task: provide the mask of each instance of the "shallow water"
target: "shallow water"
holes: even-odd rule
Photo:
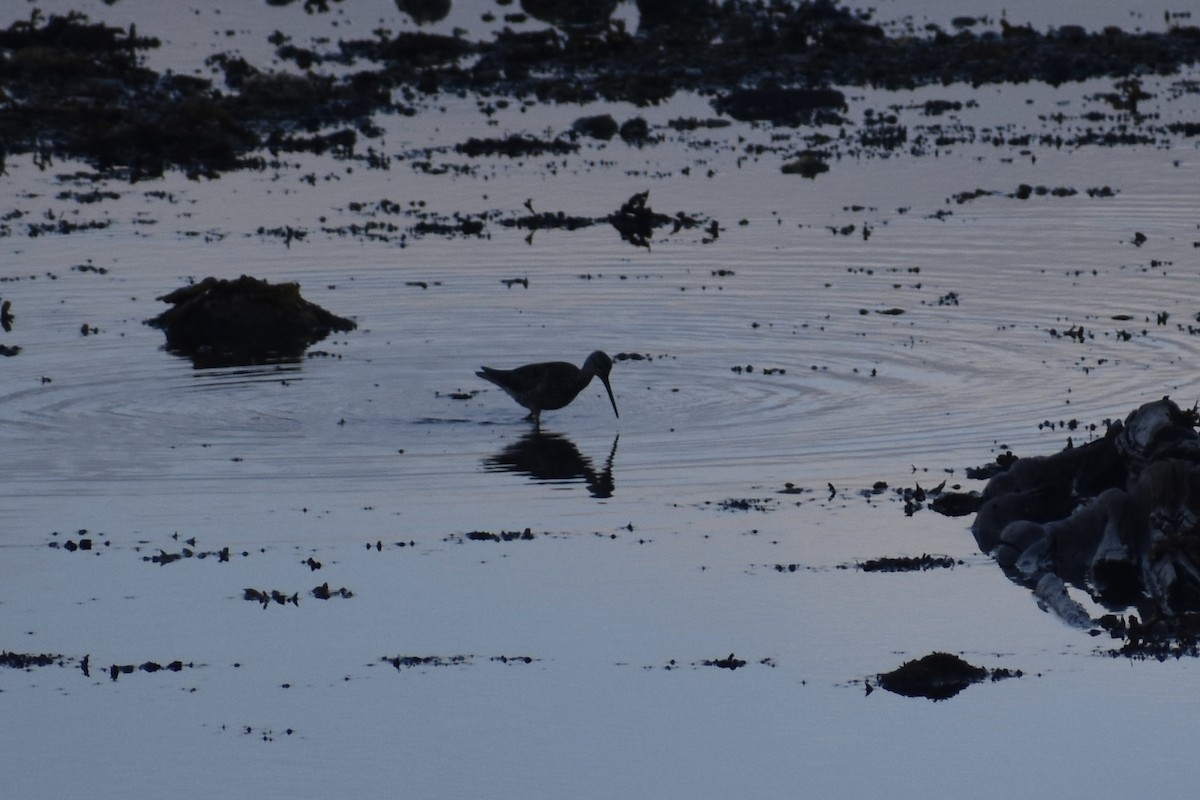
[[[5,236],[1,294],[17,315],[0,393],[4,480],[0,490],[0,650],[67,655],[68,665],[0,671],[5,779],[15,796],[385,796],[638,796],[950,794],[1177,792],[1195,783],[1189,745],[1198,729],[1178,699],[1196,673],[1195,661],[1136,663],[1107,656],[1107,644],[1046,614],[974,547],[968,519],[905,513],[891,492],[863,497],[872,484],[980,487],[963,473],[1002,452],[1051,453],[1166,393],[1186,406],[1200,397],[1195,320],[1197,158],[1194,139],[1118,148],[953,144],[934,154],[839,160],[814,181],[779,172],[808,132],[744,126],[676,134],[669,119],[714,116],[702,98],[681,97],[659,108],[557,106],[483,116],[473,101],[444,98],[419,117],[381,120],[388,171],[305,157],[272,172],[93,186],[62,178],[83,167],[57,162],[49,171],[10,157],[0,212],[27,211]],[[360,324],[298,364],[202,371],[162,350],[162,333],[142,324],[164,308],[155,299],[194,277],[242,275],[300,283],[306,297]],[[698,228],[656,236],[649,250],[630,247],[608,225],[533,235],[490,222],[484,238],[411,236],[380,241],[325,231],[371,218],[350,205],[383,200],[441,215],[554,210],[600,217],[647,188],[653,209],[718,221],[716,241]],[[521,408],[473,374],[478,366],[583,358],[594,348],[649,357],[618,362],[612,374],[619,420],[598,383],[542,426],[578,453],[574,476],[539,477],[538,464],[513,465],[512,449],[532,433]],[[927,98],[978,100],[952,116],[976,130],[1060,131],[1077,125],[1110,81],[1067,86],[942,87],[901,94],[850,89],[850,119],[890,107],[916,132]],[[564,130],[584,112],[644,117],[665,140],[642,148],[590,142],[567,158],[469,159],[445,148],[468,137]],[[1025,673],[936,704],[865,689],[864,680],[936,649]],[[953,570],[878,575],[854,569],[863,559],[925,553],[961,560]],[[305,31],[330,20],[261,9],[235,25],[239,47],[288,22]],[[1169,99],[1177,76],[1145,81],[1165,119],[1196,120],[1196,94]],[[112,222],[105,230],[29,237],[25,225],[46,215]],[[159,58],[187,63],[214,45],[205,27],[189,45],[174,31]],[[108,665],[178,660],[183,670],[109,676]],[[1074,196],[1004,197],[1022,183],[1078,189]],[[299,594],[298,606],[244,600],[246,587]],[[92,187],[121,195],[91,206],[56,197]],[[366,31],[391,7],[332,17]],[[472,541],[465,534],[528,529],[532,540]],[[258,230],[290,225],[308,234],[291,245]],[[732,652],[749,663],[734,672],[702,664]],[[354,594],[320,601],[307,592],[323,582]],[[185,548],[204,555],[161,565],[146,559]],[[114,20],[140,9],[96,5],[90,15]],[[412,165],[424,159],[468,171],[433,174]],[[440,659],[407,668],[384,661],[401,655]],[[980,188],[1000,193],[958,204],[953,196]],[[69,552],[60,545],[87,537],[95,550]],[[417,217],[376,213],[404,228]],[[612,490],[594,491],[607,466]]]

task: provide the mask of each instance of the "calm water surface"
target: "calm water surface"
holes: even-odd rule
[[[388,171],[306,157],[277,170],[193,183],[176,174],[149,184],[79,184],[70,162],[44,170],[10,157],[0,213],[23,210],[4,238],[1,294],[17,315],[0,391],[4,481],[0,487],[0,650],[67,655],[68,666],[0,673],[0,762],[15,796],[556,796],[925,796],[1176,792],[1196,782],[1190,744],[1199,730],[1180,695],[1197,680],[1195,662],[1132,663],[1105,655],[1106,643],[1059,623],[975,549],[967,519],[905,513],[890,493],[863,497],[872,484],[980,487],[963,473],[1010,447],[1021,455],[1052,452],[1165,393],[1185,405],[1200,399],[1197,364],[1197,151],[1189,138],[1124,148],[995,147],[983,133],[1003,127],[1041,133],[1079,128],[1111,81],[1065,86],[941,87],[905,94],[849,89],[851,119],[887,109],[918,131],[925,99],[977,101],[936,124],[969,126],[979,138],[929,154],[841,160],[814,181],[779,172],[810,131],[738,126],[676,134],[669,119],[714,116],[703,98],[681,97],[662,107],[553,107],[482,115],[472,100],[442,98],[416,118],[382,119]],[[306,297],[360,324],[299,364],[201,371],[162,350],[162,333],[142,324],[164,308],[155,299],[193,278],[245,275],[300,283]],[[647,188],[654,210],[718,221],[716,241],[698,228],[657,236],[648,250],[626,245],[609,226],[526,235],[492,220],[482,238],[419,236],[379,241],[333,230],[368,221],[382,199],[438,216],[551,210],[600,217]],[[514,402],[473,375],[476,367],[584,357],[593,349],[647,356],[616,363],[617,420],[599,384],[543,424],[575,458],[566,476],[528,462],[506,470],[532,431]],[[291,24],[298,36],[405,25],[385,2],[319,19],[257,6],[198,4],[195,27],[165,18],[161,64],[198,65],[211,49],[241,48],[270,60],[265,34]],[[578,115],[644,116],[663,141],[643,148],[589,142],[568,158],[466,159],[451,148],[468,137],[565,131]],[[863,680],[936,649],[1025,674],[936,704],[865,690]],[[925,552],[962,560],[953,570],[878,576],[853,569],[863,559]],[[1145,80],[1163,120],[1197,120],[1196,96],[1170,90],[1188,75]],[[101,231],[29,237],[27,224],[49,216],[111,222]],[[1163,19],[1114,2],[1095,18],[1159,30]],[[188,668],[109,679],[108,665],[178,660]],[[242,598],[246,587],[300,594],[300,604],[263,607]],[[880,15],[942,20],[946,9],[886,2]],[[142,5],[85,6],[96,19],[144,19]],[[146,559],[185,548],[233,553],[160,565]],[[1076,188],[1074,196],[1007,197],[1021,184]],[[531,541],[470,541],[468,532],[528,529]],[[92,187],[121,195],[87,206],[58,196]],[[1008,7],[1008,18],[1055,25],[1045,8]],[[55,549],[82,529],[97,543],[94,553]],[[324,581],[355,596],[316,601],[307,591]],[[732,652],[750,663],[735,672],[702,665]],[[258,230],[284,226],[308,233],[290,245]],[[411,668],[382,661],[397,655],[438,659]],[[373,218],[411,227],[417,216],[376,212]]]

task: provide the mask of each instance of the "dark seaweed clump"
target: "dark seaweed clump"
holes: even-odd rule
[[[0,80],[6,101],[0,106],[0,174],[5,156],[32,152],[43,165],[56,155],[83,158],[99,169],[136,180],[180,168],[195,177],[213,177],[232,169],[268,166],[261,153],[322,152],[377,163],[378,153],[359,154],[360,139],[379,136],[371,117],[378,112],[414,114],[423,101],[444,92],[552,103],[582,103],[601,99],[650,106],[684,90],[710,95],[716,108],[736,118],[788,125],[837,121],[845,99],[832,86],[875,86],[897,89],[936,84],[1044,81],[1053,85],[1103,76],[1122,77],[1170,73],[1200,59],[1200,29],[1179,25],[1161,33],[1108,29],[1093,33],[1072,25],[1043,33],[1002,21],[999,30],[945,32],[936,27],[891,36],[865,12],[847,10],[828,0],[795,3],[707,2],[700,0],[639,1],[641,21],[636,35],[608,18],[615,3],[589,3],[582,22],[561,3],[522,4],[554,27],[532,32],[497,31],[489,42],[422,32],[379,33],[371,39],[337,41],[323,52],[299,46],[283,33],[271,36],[277,55],[300,71],[264,71],[229,53],[210,57],[210,65],[223,73],[223,86],[204,78],[155,72],[143,64],[143,54],[161,43],[130,24],[126,29],[93,22],[80,13],[45,16],[40,11],[0,32]],[[1135,116],[1141,95],[1132,88],[1115,99]],[[903,145],[903,131],[880,130],[879,147]],[[824,161],[817,157],[795,167],[802,175],[821,170]],[[327,3],[306,3],[307,10],[327,11]],[[336,75],[319,72],[327,63],[339,67]],[[509,143],[523,150],[530,142]]]
[[[90,22],[80,13],[44,18],[35,10],[28,21],[15,23],[0,33],[0,81],[9,100],[0,111],[0,137],[10,154],[33,151],[46,161],[55,153],[89,159],[98,169],[125,168],[131,178],[160,175],[168,164],[199,175],[236,167],[241,153],[258,143],[252,132],[224,107],[207,82],[182,76],[156,74],[141,64],[140,52],[160,46],[158,39],[138,35],[133,25],[127,30]]]
[[[47,666],[62,663],[64,658],[62,655],[51,654],[19,653],[7,651],[0,651],[0,666],[26,670],[38,666]]]

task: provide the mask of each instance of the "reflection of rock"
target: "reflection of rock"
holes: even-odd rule
[[[525,474],[534,479],[544,481],[585,481],[592,497],[607,498],[612,496],[615,486],[612,471],[612,465],[619,437],[614,438],[613,445],[603,470],[597,472],[589,459],[583,456],[571,440],[560,434],[543,432],[535,429],[484,462],[489,469]]]
[[[1066,595],[1064,581],[1086,589],[1094,598],[1113,607],[1135,606],[1142,615],[1164,620],[1163,637],[1174,637],[1177,626],[1169,621],[1200,611],[1200,438],[1194,429],[1197,418],[1166,398],[1138,407],[1124,421],[1113,424],[1103,439],[1050,456],[1019,459],[989,482],[972,530],[980,547],[998,560],[1014,579],[1033,588],[1042,602],[1072,624],[1087,624],[1085,609]]]
[[[168,351],[191,358],[197,367],[236,366],[279,360],[297,360],[308,346],[324,338],[332,331],[349,331],[357,327],[353,321],[339,317],[301,297],[298,283],[272,284],[247,276],[233,280],[207,278],[196,284],[183,287],[159,298],[174,306],[146,323],[165,330]]]

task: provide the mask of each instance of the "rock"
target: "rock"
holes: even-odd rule
[[[618,125],[614,118],[608,114],[588,116],[577,118],[572,125],[572,130],[579,134],[602,140],[611,140],[618,132]]]
[[[167,351],[192,358],[197,367],[233,366],[299,358],[307,347],[336,331],[349,331],[356,328],[356,322],[338,316],[302,298],[297,283],[271,284],[246,275],[233,281],[208,277],[198,283],[183,287],[159,298],[174,306],[146,323],[167,333]]]
[[[451,0],[396,0],[397,8],[408,15],[419,25],[430,23],[439,22],[447,16],[452,6]]]
[[[797,158],[783,165],[781,171],[785,174],[797,174],[812,180],[817,175],[828,171],[829,167],[823,154],[811,151],[803,153]]]
[[[1177,633],[1170,622],[1200,612],[1200,435],[1196,433],[1197,410],[1184,411],[1167,398],[1138,407],[1121,422],[1114,423],[1102,439],[1049,456],[1020,459],[988,482],[972,531],[980,548],[993,555],[1014,580],[1035,590],[1043,603],[1070,624],[1080,626],[1087,617],[1075,604],[1061,602],[1063,582],[1085,589],[1095,600],[1111,607],[1132,606],[1145,618],[1167,620],[1155,629],[1168,639]]]
[[[954,696],[973,683],[980,682],[989,675],[985,668],[974,666],[957,656],[942,652],[934,652],[919,659],[907,662],[895,670],[877,675],[880,686],[894,693],[910,697],[923,697],[935,700],[943,700]]]
[[[644,142],[649,139],[649,126],[646,120],[640,117],[636,117],[628,120],[621,124],[619,131],[620,138],[626,142],[637,143]]]

